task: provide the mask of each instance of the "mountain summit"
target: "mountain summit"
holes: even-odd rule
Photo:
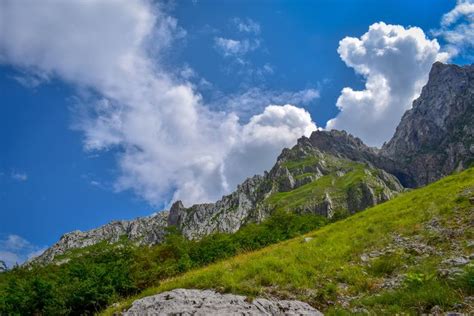
[[[469,166],[474,160],[474,65],[460,66],[436,62],[431,69],[428,82],[422,91],[420,97],[413,102],[412,109],[408,110],[403,116],[392,139],[382,146],[381,155],[388,157],[395,162],[399,171],[398,175],[405,186],[416,187],[423,186],[451,173],[456,170],[462,170]]]

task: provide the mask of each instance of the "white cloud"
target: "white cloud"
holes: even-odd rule
[[[243,181],[247,176],[261,173],[261,170],[267,170],[273,166],[275,159],[281,151],[283,147],[290,147],[294,145],[296,139],[304,135],[308,136],[317,128],[308,112],[303,109],[288,104],[283,106],[270,105],[265,108],[263,113],[252,116],[250,120],[242,129],[236,145],[232,149],[225,162],[224,172],[228,188],[233,188]],[[242,174],[242,170],[246,170],[246,174]]]
[[[2,240],[0,240],[0,248],[3,249],[12,250],[16,250],[31,246],[29,242],[23,238],[17,235],[11,234],[13,235],[8,235],[6,239]]]
[[[259,126],[271,140],[272,148],[282,147],[295,141],[301,131],[309,130],[305,125],[313,126],[307,112],[288,106],[282,107],[279,120],[274,119],[279,129],[269,127],[273,123],[264,123],[264,118],[277,110],[274,106],[261,118],[250,119],[249,125],[241,125],[236,114],[211,111],[193,85],[185,77],[192,74],[188,71],[173,73],[165,70],[162,52],[175,40],[186,33],[178,27],[176,20],[168,16],[153,2],[145,0],[137,1],[120,0],[110,1],[94,0],[84,1],[76,0],[63,2],[27,0],[2,2],[1,15],[2,25],[8,25],[10,31],[0,36],[0,60],[18,67],[27,73],[61,79],[80,87],[81,97],[74,114],[77,121],[75,127],[84,133],[84,148],[88,151],[119,149],[117,153],[120,175],[115,185],[116,190],[131,189],[152,204],[159,204],[173,196],[184,200],[186,204],[213,200],[232,189],[228,184],[238,182],[254,170],[244,166],[231,175],[227,166],[233,152],[252,144],[240,141],[243,136]],[[261,153],[264,162],[275,158],[275,150]],[[303,116],[304,127],[294,127],[297,116]],[[311,93],[300,98],[312,98]],[[260,138],[255,136],[255,142],[261,142]]]
[[[10,268],[14,266],[23,262],[24,260],[17,255],[17,254],[10,251],[1,251],[0,249],[0,260],[4,262],[6,264],[7,268]]]
[[[214,40],[216,49],[226,57],[232,56],[233,57],[238,56],[242,56],[256,49],[260,46],[260,41],[257,39],[247,39],[237,40],[219,37],[216,37]]]
[[[4,262],[10,268],[16,264],[20,264],[29,259],[41,254],[45,250],[44,246],[43,249],[32,244],[27,240],[22,237],[17,235],[11,234],[5,238],[0,240],[0,260]]]
[[[456,6],[449,12],[443,15],[441,22],[441,28],[432,32],[434,35],[443,38],[446,43],[445,49],[446,49],[452,57],[460,54],[465,55],[469,55],[468,50],[474,48],[474,0],[458,0]]]
[[[235,18],[234,17],[233,22],[239,31],[245,33],[251,33],[256,34],[256,35],[260,33],[260,24],[253,20],[249,18],[245,19]]]
[[[358,74],[362,75],[366,81],[364,90],[356,91],[348,87],[344,88],[337,101],[337,105],[341,112],[335,118],[327,121],[326,129],[343,129],[361,138],[369,145],[379,146],[391,137],[404,112],[411,107],[412,100],[417,97],[421,91],[422,86],[426,83],[428,74],[433,63],[438,60],[444,61],[448,58],[448,54],[440,52],[440,46],[436,40],[431,40],[426,37],[422,29],[415,27],[405,28],[399,25],[390,25],[380,22],[370,26],[368,32],[359,38],[347,37],[340,41],[338,51],[342,60]]]
[[[12,172],[11,174],[11,178],[14,180],[21,182],[27,181],[28,179],[28,175],[26,173],[22,172]]]

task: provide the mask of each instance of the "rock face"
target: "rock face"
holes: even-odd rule
[[[438,62],[433,65],[429,77],[429,81],[423,89],[420,97],[413,102],[413,107],[405,113],[392,139],[384,145],[380,152],[382,156],[387,157],[395,162],[400,173],[400,178],[403,184],[410,187],[419,187],[440,179],[456,170],[465,168],[474,161],[474,65],[460,67],[455,65],[449,65]]]
[[[232,193],[224,197],[215,203],[196,204],[188,208],[184,207],[181,201],[174,202],[170,210],[170,214],[167,224],[177,226],[186,238],[198,238],[209,234],[213,232],[225,232],[232,233],[236,231],[243,225],[248,222],[260,221],[264,216],[258,213],[255,209],[259,202],[265,198],[264,177],[260,176],[255,176],[246,180]]]
[[[306,303],[299,301],[256,299],[250,302],[243,296],[228,294],[220,294],[210,290],[196,290],[178,289],[172,291],[166,292],[156,295],[143,298],[134,302],[131,308],[122,314],[127,316],[144,315],[203,315],[211,315],[215,316],[228,315],[309,315],[322,316],[323,314]]]
[[[72,249],[81,248],[93,245],[103,241],[107,241],[111,243],[118,242],[120,238],[125,237],[139,244],[155,244],[162,241],[165,233],[165,228],[167,225],[168,212],[161,212],[151,216],[139,218],[129,221],[114,221],[98,228],[86,232],[78,231],[73,231],[62,236],[59,241],[39,256],[33,259],[33,262],[44,263],[52,262],[54,258]]]

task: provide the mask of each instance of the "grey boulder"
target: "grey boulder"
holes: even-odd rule
[[[306,303],[300,301],[280,300],[256,299],[250,302],[244,296],[229,294],[221,294],[211,290],[181,289],[177,289],[171,291],[143,298],[135,301],[130,309],[122,314],[127,316],[144,315],[182,315],[180,316],[193,315],[197,316],[204,315],[275,315],[324,315]]]

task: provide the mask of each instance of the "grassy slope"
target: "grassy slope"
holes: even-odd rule
[[[363,308],[378,314],[400,312],[418,313],[429,310],[435,304],[446,310],[453,308],[468,295],[473,295],[473,270],[471,265],[463,267],[471,273],[464,274],[452,281],[436,276],[442,260],[455,255],[469,255],[471,251],[467,242],[474,239],[472,224],[474,211],[470,199],[474,194],[474,167],[461,173],[446,178],[424,188],[405,193],[392,200],[306,235],[314,238],[308,242],[303,242],[301,237],[229,259],[166,281],[157,287],[148,289],[142,293],[106,310],[104,314],[110,314],[130,305],[135,299],[176,288],[213,288],[223,292],[229,292],[255,296],[270,296],[299,299],[309,303],[327,313],[349,311],[354,307]],[[435,253],[415,252],[393,242],[396,234],[435,249]],[[392,248],[392,254],[385,254],[366,263],[360,256],[375,250],[381,250],[388,246]],[[405,281],[393,289],[383,289],[382,283],[398,276],[405,276]],[[437,219],[444,230],[427,230],[427,222]],[[445,232],[454,232],[446,238]]]

